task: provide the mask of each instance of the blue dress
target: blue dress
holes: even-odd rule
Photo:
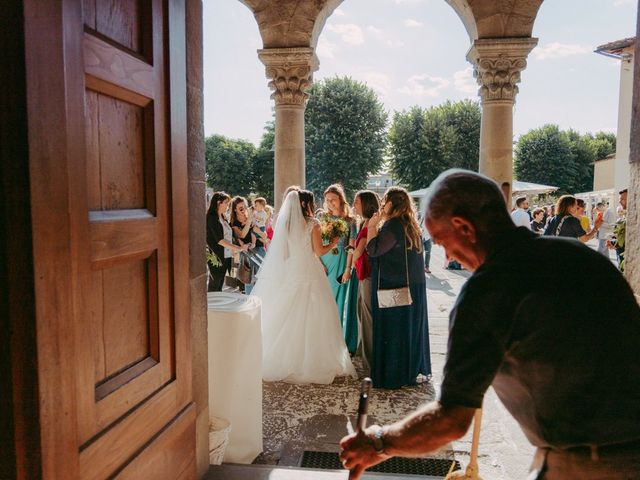
[[[406,251],[404,233],[400,219],[394,218],[385,222],[377,236],[366,245],[372,269],[371,276],[373,331],[373,352],[371,364],[371,376],[374,387],[393,389],[415,384],[418,374],[431,375],[431,369],[424,260],[422,254],[415,249]],[[404,287],[406,284],[407,267],[412,304],[407,306],[379,309],[377,298],[378,281],[381,289]]]
[[[321,257],[321,260],[327,270],[328,279],[335,298],[346,344],[350,353],[356,353],[358,341],[357,318],[357,279],[355,275],[352,275],[350,281],[345,284],[338,283],[338,277],[344,273],[348,255],[345,249],[351,239],[355,240],[357,233],[354,219],[348,220],[349,226],[349,233],[341,238],[337,246],[337,253],[330,251]],[[330,218],[334,219],[341,218],[329,214]]]

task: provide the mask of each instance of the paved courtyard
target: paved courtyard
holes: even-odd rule
[[[347,416],[354,417],[357,407],[359,380],[340,378],[330,385],[292,385],[280,382],[263,383],[264,452],[255,463],[298,466],[303,450],[337,451],[339,439],[347,432]],[[385,423],[395,421],[421,404],[435,398],[440,386],[445,358],[448,332],[448,315],[462,286],[471,273],[464,271],[450,271],[443,268],[443,250],[437,246],[432,249],[431,274],[427,276],[431,355],[434,375],[431,382],[392,391],[374,389],[370,404],[370,423]],[[485,479],[510,480],[525,478],[533,450],[515,422],[504,408],[491,388],[485,398],[479,454],[480,473]],[[433,455],[459,460],[463,467],[467,465],[471,444],[471,429],[466,436]]]

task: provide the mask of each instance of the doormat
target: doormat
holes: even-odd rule
[[[461,469],[460,465],[458,461],[438,458],[411,458],[393,457],[366,470],[372,472],[428,476],[444,478],[449,473],[452,463],[454,464],[453,471]],[[343,468],[339,458],[339,454],[335,452],[304,451],[300,466],[304,468],[338,470]]]

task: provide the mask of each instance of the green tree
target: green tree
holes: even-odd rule
[[[441,105],[425,109],[415,106],[408,111],[398,112],[394,115],[389,135],[389,140],[392,171],[402,184],[413,190],[426,187],[444,170],[455,167],[478,171],[481,111],[478,102],[465,100],[458,102],[448,101]]]
[[[531,130],[519,138],[514,151],[514,176],[519,180],[550,185],[559,187],[559,193],[573,192],[575,184],[576,171],[573,164],[572,157],[571,144],[567,135],[560,131],[559,126],[547,124],[540,128]]]
[[[615,134],[600,131],[595,134],[596,135],[587,134],[585,139],[594,152],[594,157],[595,161],[601,160],[607,157],[607,156],[616,152],[616,138]]]
[[[207,184],[216,191],[223,190],[232,195],[239,195],[246,196],[252,191],[253,177],[253,168],[257,151],[255,146],[250,142],[243,140],[230,139],[222,135],[214,134],[205,139],[205,170]]]
[[[593,185],[595,153],[589,144],[587,135],[582,135],[574,130],[570,129],[565,134],[569,142],[571,153],[571,157],[570,161],[573,172],[572,184],[569,190],[574,193],[584,192],[592,190]]]
[[[273,204],[274,188],[274,152],[275,130],[275,122],[272,120],[265,125],[259,148],[253,162],[253,190],[257,195],[265,198],[269,204]]]
[[[382,165],[386,139],[385,131],[387,120],[387,114],[374,91],[364,84],[347,77],[337,77],[314,84],[310,90],[310,95],[305,112],[306,186],[317,194],[321,194],[328,185],[338,182],[343,185],[348,195],[365,186],[368,175],[377,172]]]

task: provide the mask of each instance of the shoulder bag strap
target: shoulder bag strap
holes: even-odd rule
[[[570,215],[567,215],[563,217],[559,223],[555,231],[555,236],[559,236],[560,232],[564,222],[569,216]]]
[[[409,287],[408,261],[408,258],[406,242],[406,238],[403,230],[403,241],[402,248],[404,248],[405,254],[405,266],[407,287]],[[378,261],[378,291],[380,288],[380,279],[381,275],[380,274],[381,263],[382,262]]]

